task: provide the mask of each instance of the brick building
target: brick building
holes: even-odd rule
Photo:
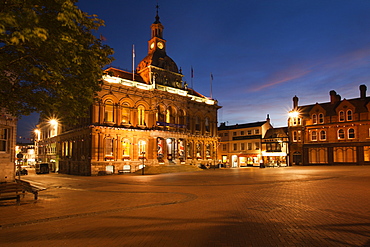
[[[290,140],[290,156],[291,164],[295,165],[338,164],[356,164],[361,165],[370,163],[370,97],[365,96],[367,88],[364,84],[360,86],[360,97],[349,99],[342,99],[334,90],[330,91],[330,102],[299,106],[298,103],[298,97],[293,97],[293,108],[289,114],[288,124]]]

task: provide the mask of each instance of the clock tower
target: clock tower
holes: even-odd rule
[[[158,9],[159,8],[157,4],[156,8],[157,8],[156,14],[155,21],[151,26],[151,38],[148,42],[149,47],[148,51],[149,53],[158,50],[165,52],[165,44],[166,42],[163,38],[163,31],[164,27],[163,26],[159,20]]]
[[[183,76],[179,71],[177,66],[175,62],[166,54],[166,40],[163,39],[163,31],[164,27],[161,23],[159,19],[158,10],[158,5],[155,7],[157,8],[155,20],[151,27],[151,38],[148,42],[148,53],[146,57],[141,61],[137,67],[137,72],[143,79],[147,84],[159,84],[161,85],[179,88],[183,88],[182,78]]]

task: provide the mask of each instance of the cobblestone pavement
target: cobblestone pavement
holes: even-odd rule
[[[30,174],[21,178],[43,186],[48,189],[40,193],[38,202],[33,202],[33,194],[27,194],[18,207],[14,201],[0,201],[0,246],[172,246],[370,246],[370,166],[328,167],[309,167],[222,169],[185,173],[150,175],[124,175],[93,177],[82,177],[57,174],[39,175]]]

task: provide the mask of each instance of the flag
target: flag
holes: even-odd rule
[[[213,80],[213,74],[212,73],[210,74],[211,80]]]
[[[191,68],[191,78],[195,77],[194,76],[194,71],[192,66]]]

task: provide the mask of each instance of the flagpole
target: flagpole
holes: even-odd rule
[[[135,67],[134,69],[135,65],[135,48],[133,43],[132,50],[132,67],[133,81],[135,81]]]
[[[213,76],[211,72],[210,77],[210,98],[213,99],[212,90],[212,86]]]
[[[194,73],[193,68],[191,65],[191,87],[194,91],[193,83],[193,81]]]

